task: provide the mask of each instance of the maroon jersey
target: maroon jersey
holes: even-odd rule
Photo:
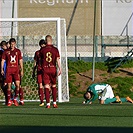
[[[4,51],[1,49],[0,50],[0,63],[2,60],[2,55]],[[1,64],[0,66],[0,71],[1,69]]]
[[[52,45],[47,45],[41,49],[40,52],[40,56],[42,60],[42,67],[46,67],[48,66],[51,67],[49,66],[54,67],[52,66],[56,67],[56,62],[58,57],[60,57],[58,49]]]
[[[3,52],[2,59],[6,60],[7,66],[8,67],[19,67],[19,60],[22,59],[21,51],[19,49],[15,48],[13,51],[9,50],[7,50]]]
[[[37,71],[41,70],[41,60],[39,51],[41,50],[39,50],[35,52],[34,59],[36,62],[37,67]]]
[[[0,50],[0,62],[1,64],[2,57],[2,55],[4,51],[1,49]],[[2,77],[3,77],[0,72],[0,84],[2,81]],[[0,71],[1,69],[1,65],[0,66]]]
[[[10,83],[14,80],[16,81],[20,81],[20,71],[19,60],[22,59],[21,51],[18,49],[16,48],[12,51],[9,49],[3,52],[2,59],[6,60],[7,69],[6,70],[6,83]]]
[[[1,49],[0,50],[0,60],[1,62],[3,52],[5,51]]]
[[[40,83],[38,84],[42,83],[42,73],[41,60],[39,51],[41,50],[39,50],[35,52],[34,59],[36,61],[37,69],[37,83]]]
[[[56,84],[56,75],[57,77],[56,70],[56,64],[57,58],[58,58],[60,57],[58,49],[52,45],[47,45],[41,49],[40,52],[40,56],[42,61],[43,77],[43,83],[46,84],[51,84],[49,83],[53,84]]]

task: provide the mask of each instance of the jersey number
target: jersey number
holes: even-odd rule
[[[47,62],[51,62],[52,60],[52,53],[48,52],[46,54],[46,60]]]

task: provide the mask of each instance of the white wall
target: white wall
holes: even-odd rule
[[[13,0],[0,0],[1,4],[1,17],[4,18],[12,18],[12,8]],[[17,0],[14,0],[14,17],[17,17]]]
[[[103,35],[120,35],[122,33],[123,29],[125,26],[128,20],[133,12],[133,0],[103,0],[102,5],[102,31]],[[129,23],[128,28],[129,32],[128,30],[128,35],[133,35],[133,15]],[[123,35],[126,35],[126,33],[125,31]]]
[[[12,8],[13,2],[13,0],[0,0],[0,18],[12,18],[12,10],[13,6]],[[1,37],[6,36],[11,36],[11,27],[12,23],[11,22],[9,23],[0,22],[0,26],[3,27],[8,26],[5,28],[0,28],[0,35]],[[17,18],[17,0],[14,0],[14,18]],[[13,28],[13,35],[17,35],[17,29],[15,28]]]

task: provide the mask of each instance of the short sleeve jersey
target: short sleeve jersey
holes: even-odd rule
[[[22,55],[20,50],[16,48],[12,51],[10,49],[3,52],[2,59],[6,60],[7,66],[8,67],[19,67],[19,60],[22,59]]]
[[[109,84],[103,84],[105,83],[101,84],[93,84],[88,87],[87,91],[89,92],[89,91],[93,93],[95,92],[98,93],[98,94],[103,92],[104,90],[108,85]]]
[[[4,51],[7,51],[7,48],[6,50],[0,49],[0,63],[2,60],[2,56]],[[6,60],[4,63],[4,76],[5,78],[6,68]],[[0,66],[0,71],[1,69],[1,64]]]
[[[2,59],[2,55],[4,51],[1,49],[0,50],[0,63]],[[0,71],[1,69],[1,64],[0,66]],[[1,74],[0,73],[0,75],[1,75]]]
[[[55,66],[56,68],[56,62],[57,58],[60,58],[60,55],[58,49],[52,45],[47,45],[40,50],[40,55],[42,62],[42,67],[47,66]]]
[[[41,70],[41,60],[39,51],[41,50],[39,50],[35,52],[34,58],[35,62],[36,60],[37,70]]]

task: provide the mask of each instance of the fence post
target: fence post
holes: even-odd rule
[[[98,36],[96,34],[95,39],[95,47],[96,57],[98,57]]]
[[[75,57],[77,57],[77,36],[75,36]]]
[[[23,51],[25,47],[25,36],[23,36],[23,45],[22,43],[23,47]]]
[[[105,57],[105,47],[104,42],[104,38],[105,37],[101,36],[101,57]]]

